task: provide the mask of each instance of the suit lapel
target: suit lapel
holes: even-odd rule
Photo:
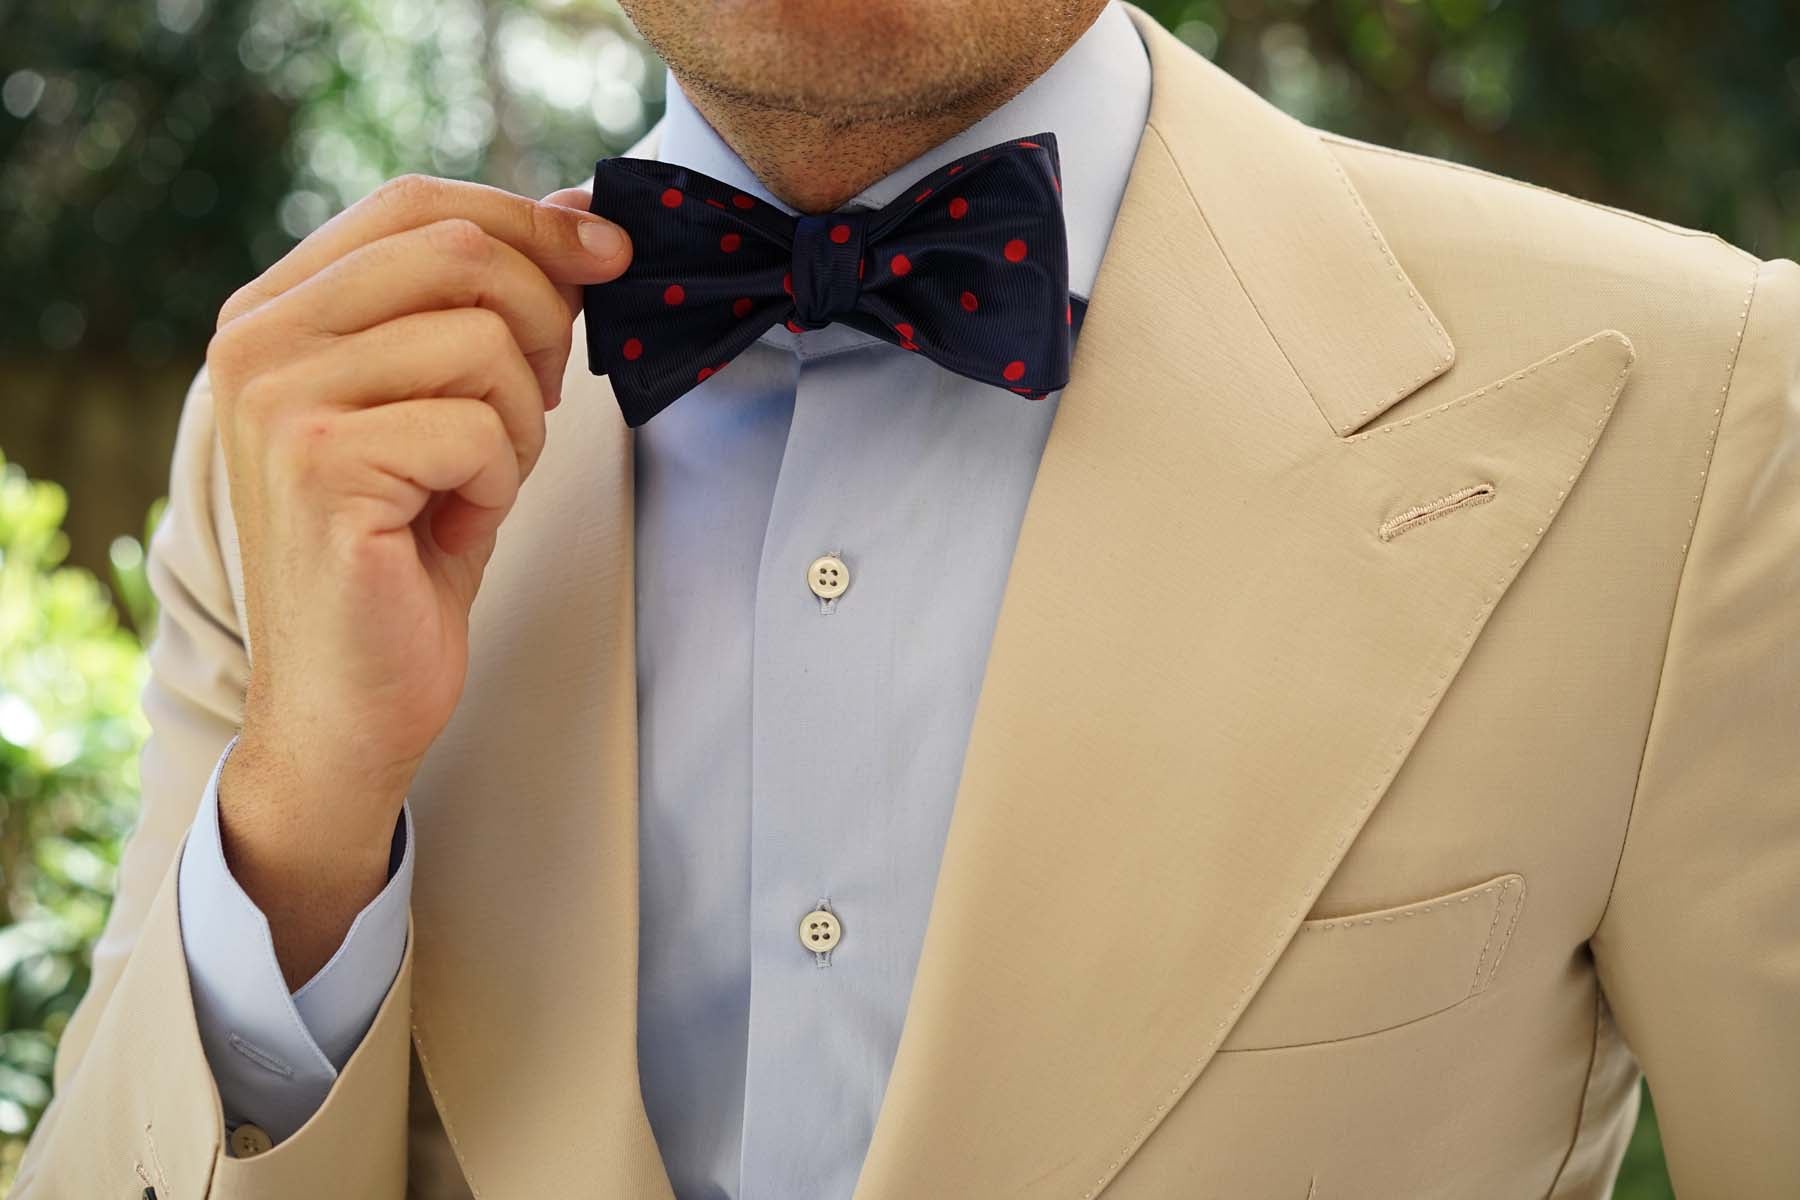
[[[855,1200],[948,1196],[1080,1197],[1098,1194],[1203,1071],[1401,766],[1492,610],[1556,514],[1605,424],[1632,358],[1628,342],[1610,330],[1432,410],[1372,428],[1385,411],[1452,363],[1450,340],[1394,261],[1335,162],[1311,132],[1263,103],[1133,10],[1153,57],[1152,111],[1023,524],[991,650],[905,1027]],[[1485,484],[1487,499],[1392,532],[1405,513]]]

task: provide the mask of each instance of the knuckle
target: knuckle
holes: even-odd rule
[[[463,333],[484,357],[517,353],[511,329],[506,320],[493,310],[483,307],[473,307],[464,310],[464,321],[468,327]]]
[[[245,331],[241,321],[235,321],[218,329],[208,341],[205,357],[206,369],[213,384],[215,396],[223,403],[229,403],[231,397],[242,390],[247,373],[248,359]]]
[[[488,404],[483,403],[472,409],[479,436],[493,447],[510,446],[510,438],[503,418],[498,409]]]
[[[528,236],[532,245],[559,249],[576,243],[572,219],[562,211],[551,206],[537,203],[527,203],[524,207],[524,218]]]
[[[469,263],[478,263],[486,259],[491,249],[492,242],[482,227],[472,220],[458,217],[435,222],[427,228],[427,235],[435,250],[450,257]]]
[[[219,311],[215,324],[215,331],[222,330],[237,318],[252,310],[262,303],[264,295],[260,278],[238,287],[227,299]]]
[[[416,219],[429,212],[441,190],[441,182],[433,177],[419,173],[407,173],[387,180],[371,194],[370,200],[405,220]]]

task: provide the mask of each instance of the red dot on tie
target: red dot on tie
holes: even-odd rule
[[[1003,369],[1003,377],[1009,381],[1015,381],[1021,378],[1025,372],[1025,365],[1023,361],[1016,360],[1007,364]]]
[[[786,328],[790,331],[797,334],[804,333],[806,330],[792,319],[788,319],[785,323]]]
[[[1029,397],[1033,395],[1032,389],[1023,387],[1013,387],[1008,390],[1018,394]]]
[[[858,270],[858,279],[861,280],[864,276],[864,272],[866,265],[866,259],[859,259]]]
[[[899,323],[894,326],[895,332],[905,341],[910,341],[914,335],[914,330],[911,323]]]
[[[753,303],[747,296],[734,301],[732,308],[733,315],[740,320],[747,317],[753,309]]]
[[[829,232],[829,237],[832,242],[840,245],[846,243],[851,235],[851,228],[846,224],[841,223],[833,226]]]
[[[630,338],[622,344],[621,352],[626,361],[636,361],[643,352],[643,344],[639,338]]]
[[[1031,141],[1022,140],[1016,143],[1019,147],[1026,148],[1041,148],[1039,144]]]
[[[920,203],[933,194],[933,189],[927,187],[915,197],[915,203]]]
[[[961,305],[964,310],[972,313],[976,311],[978,307],[978,300],[974,293],[965,290],[961,295],[960,300]]]
[[[683,194],[678,188],[670,187],[661,194],[661,202],[664,207],[672,209],[679,207],[683,199]]]
[[[969,206],[967,200],[961,197],[956,197],[949,202],[948,213],[954,219],[960,219],[966,215]]]
[[[1003,249],[1004,256],[1007,260],[1016,263],[1021,261],[1026,257],[1027,247],[1025,240],[1015,238],[1006,243]]]
[[[962,164],[958,163],[953,165],[948,168],[947,175],[954,175],[962,170]]]
[[[734,253],[741,247],[742,241],[741,235],[734,233],[727,233],[721,237],[719,245],[722,251],[726,253]]]
[[[740,193],[733,196],[732,203],[735,207],[741,210],[748,210],[754,207],[755,201],[752,197]]]
[[[697,382],[703,382],[716,372],[714,367],[702,367],[697,374]]]
[[[903,276],[909,273],[911,269],[910,261],[905,254],[895,254],[890,262],[890,269],[895,276]]]
[[[679,283],[670,285],[664,290],[663,299],[666,305],[674,306],[679,305],[685,300],[685,289]]]
[[[901,348],[908,351],[917,351],[918,347],[917,344],[909,340],[901,343]]]
[[[706,198],[705,203],[717,209],[723,210],[725,206],[721,201],[711,197]]]
[[[783,286],[784,292],[790,296],[793,296],[793,286],[791,273],[785,273],[783,280]]]

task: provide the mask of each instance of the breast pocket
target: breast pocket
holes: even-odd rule
[[[1309,920],[1303,923],[1221,1048],[1221,1053],[1294,1047],[1358,1037],[1391,1029],[1448,1010],[1478,995],[1493,982],[1523,905],[1524,878],[1510,873],[1460,891],[1378,911]]]

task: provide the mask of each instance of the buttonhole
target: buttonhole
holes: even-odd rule
[[[1459,489],[1437,499],[1408,509],[1383,522],[1378,532],[1382,541],[1389,541],[1417,526],[1459,510],[1488,502],[1497,494],[1493,482],[1484,482]]]
[[[277,1057],[247,1041],[234,1032],[228,1035],[228,1042],[234,1050],[260,1067],[284,1078],[292,1079],[294,1074],[293,1068]]]

